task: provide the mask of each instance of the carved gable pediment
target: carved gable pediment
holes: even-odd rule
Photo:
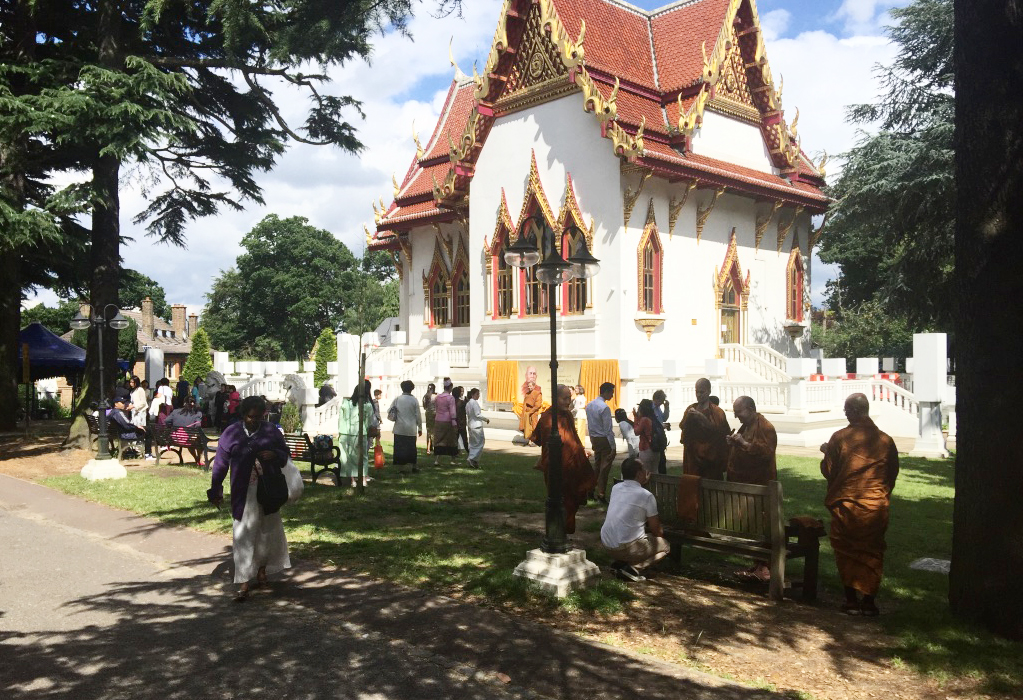
[[[543,10],[540,4],[531,4],[527,18],[522,38],[517,48],[517,56],[508,73],[504,89],[495,105],[499,112],[506,113],[557,97],[577,89],[576,85],[569,77],[569,71],[562,57],[560,49],[544,26]]]

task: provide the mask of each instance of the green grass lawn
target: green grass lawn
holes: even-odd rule
[[[485,605],[542,608],[564,614],[612,613],[626,608],[633,595],[620,582],[603,579],[598,585],[559,601],[512,577],[511,572],[527,550],[538,545],[542,533],[535,527],[525,527],[506,514],[543,513],[543,488],[540,476],[532,467],[536,457],[490,453],[482,472],[457,466],[432,469],[432,458],[421,457],[421,473],[403,477],[392,467],[382,470],[360,498],[354,490],[307,485],[303,499],[282,511],[291,551],[296,557],[316,559],[427,590],[463,590]],[[890,652],[893,660],[940,679],[962,675],[982,679],[987,690],[1023,696],[1023,644],[1004,641],[954,620],[948,610],[946,575],[909,569],[909,562],[921,557],[950,559],[954,462],[904,458],[893,500],[883,587],[879,598],[884,626],[897,642]],[[173,523],[207,531],[230,533],[230,509],[213,510],[205,501],[209,475],[193,468],[161,467],[117,481],[88,482],[77,476],[50,478],[45,483],[62,491]],[[816,458],[778,456],[787,515],[813,515],[828,522],[823,503],[825,487]],[[821,558],[822,587],[837,594],[841,588],[826,537]],[[712,564],[715,554],[686,552],[685,574],[700,577],[701,562]],[[590,559],[600,564],[610,563],[600,549],[587,551]]]

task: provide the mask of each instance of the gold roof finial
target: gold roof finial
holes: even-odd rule
[[[795,116],[789,127],[790,132],[792,139],[797,139],[797,127],[799,119],[799,110],[797,106]]]
[[[380,223],[382,219],[382,212],[379,211],[376,201],[371,201],[374,213],[374,219],[376,224]]]
[[[398,197],[400,191],[400,187],[396,179],[395,173],[392,173],[392,182],[395,199]]]
[[[425,154],[425,152],[421,144],[419,139],[418,134],[415,128],[415,120],[413,120],[412,127],[412,134],[413,140],[417,150],[416,156],[417,160],[422,159]]]
[[[451,66],[455,68],[455,73],[454,80],[460,83],[467,79],[467,75],[460,69],[455,60],[453,54],[453,35],[449,40],[449,61]]]
[[[817,166],[818,171],[821,178],[825,178],[826,174],[825,165],[827,164],[829,157],[826,150],[824,149],[822,157],[820,161]]]
[[[372,243],[372,235],[368,227],[364,223],[364,229],[366,240],[367,247]]]

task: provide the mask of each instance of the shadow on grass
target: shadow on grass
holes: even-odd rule
[[[905,458],[893,498],[885,576],[880,601],[885,614],[877,621],[850,620],[831,610],[841,589],[827,537],[822,540],[821,579],[825,595],[817,605],[768,604],[760,588],[737,584],[730,571],[749,562],[685,550],[683,566],[665,565],[653,587],[631,589],[616,581],[604,580],[596,587],[558,602],[510,575],[527,550],[536,547],[543,532],[481,516],[489,512],[542,514],[543,484],[530,456],[491,455],[483,472],[458,466],[435,468],[420,455],[421,474],[399,475],[392,467],[377,473],[362,497],[349,488],[307,484],[304,499],[282,511],[294,556],[326,562],[419,588],[461,595],[486,607],[518,610],[538,619],[550,613],[558,620],[582,611],[625,621],[630,628],[648,634],[658,630],[683,645],[726,650],[737,641],[767,653],[786,648],[799,655],[807,631],[816,630],[836,672],[851,673],[856,662],[881,671],[903,662],[939,680],[957,677],[980,678],[983,691],[1023,695],[1023,647],[961,625],[947,611],[947,577],[909,569],[909,563],[919,557],[950,558],[953,464]],[[185,468],[185,479],[150,479],[158,488],[144,486],[145,477],[133,475],[124,485],[82,485],[81,479],[50,480],[63,489],[148,515],[167,523],[229,533],[230,512],[211,510],[205,503],[206,476]],[[810,515],[829,522],[823,503],[825,486],[816,458],[779,457],[779,474],[785,490],[785,516]],[[689,590],[708,582],[707,602],[698,608],[687,599]],[[589,548],[591,561],[609,563],[601,549]],[[883,630],[894,640],[887,649],[878,645],[878,633]],[[581,520],[580,533],[591,533],[600,528]],[[790,569],[798,578],[800,563]]]

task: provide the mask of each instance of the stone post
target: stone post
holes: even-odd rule
[[[914,396],[918,402],[919,422],[919,433],[915,446],[909,455],[930,458],[944,458],[948,455],[941,429],[942,422],[941,403],[946,399],[947,369],[947,342],[945,333],[914,334],[913,347],[914,368],[913,372]]]

